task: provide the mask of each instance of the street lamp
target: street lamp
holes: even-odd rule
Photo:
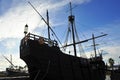
[[[24,30],[24,31],[25,37],[28,32],[28,25],[26,23]]]

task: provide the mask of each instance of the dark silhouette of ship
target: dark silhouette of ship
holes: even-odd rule
[[[10,68],[6,68],[6,76],[12,77],[23,76],[29,76],[28,72],[23,71],[19,69]]]
[[[30,33],[27,34],[27,31],[23,32],[25,33],[25,37],[21,40],[20,49],[20,58],[24,60],[26,63],[28,67],[28,69],[30,76],[30,80],[105,80],[105,64],[103,60],[102,59],[102,55],[97,56],[95,52],[95,57],[89,59],[87,58],[77,57],[76,44],[80,44],[81,43],[86,42],[89,40],[93,40],[94,44],[94,39],[97,38],[104,36],[106,36],[106,34],[100,36],[94,37],[94,34],[92,38],[83,41],[77,42],[76,43],[75,38],[74,29],[75,31],[74,24],[74,15],[72,15],[72,11],[71,10],[71,14],[68,18],[68,19],[71,24],[71,28],[73,37],[73,43],[66,45],[63,47],[67,47],[72,45],[74,49],[74,52],[75,56],[63,53],[60,49],[59,45],[58,47],[58,42],[55,40],[50,39],[49,29],[53,31],[49,25],[49,23],[47,19],[47,21],[39,14],[48,26],[48,38],[43,38],[45,37],[40,36]],[[32,7],[36,10],[30,2],[29,2]],[[28,26],[29,25],[24,26],[27,28]],[[95,48],[95,44],[94,45],[94,50]],[[48,19],[48,15],[47,18]]]

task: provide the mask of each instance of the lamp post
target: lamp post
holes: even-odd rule
[[[26,23],[24,30],[24,31],[25,37],[28,32],[28,25]]]

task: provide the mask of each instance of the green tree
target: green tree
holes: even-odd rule
[[[109,58],[109,61],[108,59],[110,66],[110,68],[111,66],[113,71],[114,59],[110,58]]]

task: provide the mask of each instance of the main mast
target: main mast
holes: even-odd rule
[[[76,49],[75,39],[75,35],[74,30],[75,30],[74,25],[74,19],[75,17],[76,16],[72,15],[72,10],[71,1],[70,3],[70,16],[68,17],[72,30],[73,43],[74,51],[74,55],[77,56]]]

